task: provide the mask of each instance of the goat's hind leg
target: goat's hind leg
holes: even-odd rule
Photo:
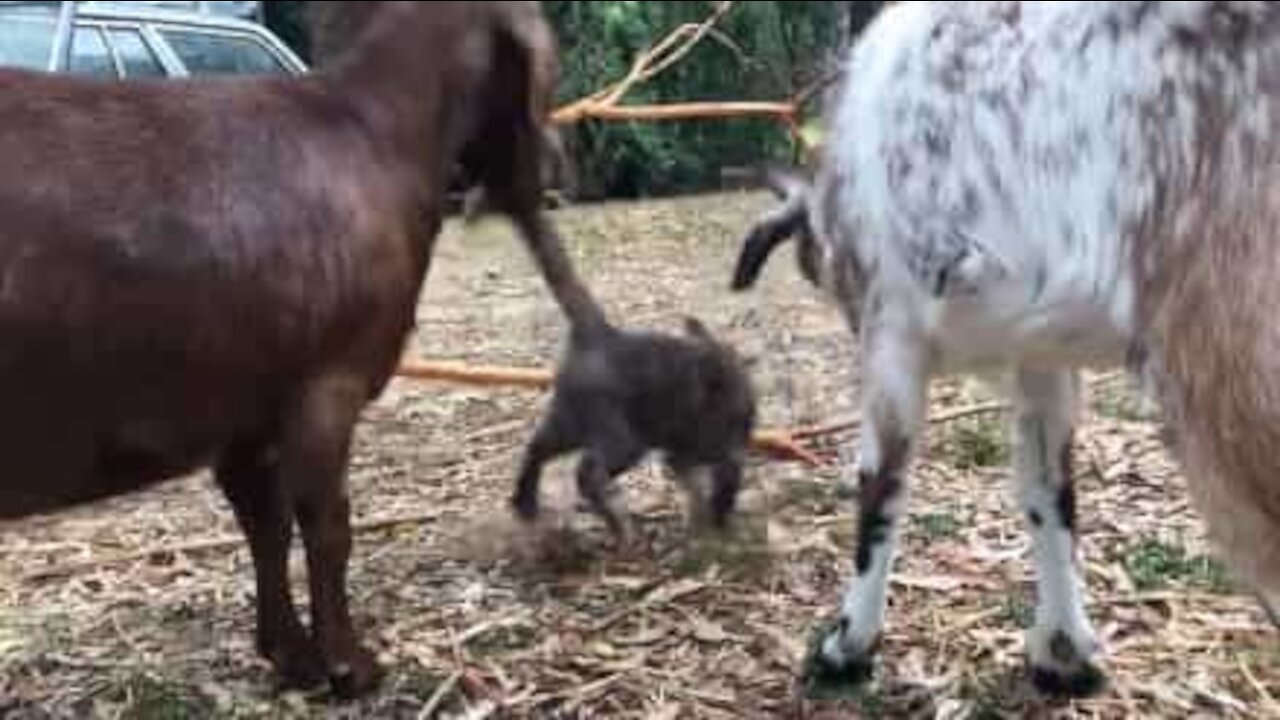
[[[618,493],[610,493],[612,479],[636,465],[644,455],[644,448],[631,434],[622,422],[605,422],[594,431],[598,434],[584,452],[578,467],[577,480],[579,491],[592,511],[601,517],[620,546],[627,547],[631,544],[633,533],[625,512],[617,507]]]
[[[352,542],[346,475],[352,433],[367,394],[367,386],[361,379],[338,376],[313,382],[288,421],[281,448],[281,478],[293,501],[305,546],[311,602],[312,631],[326,666],[334,693],[346,699],[364,694],[376,687],[382,674],[371,652],[360,644],[351,619],[346,588],[348,565]]]
[[[819,636],[804,676],[814,689],[823,684],[857,683],[869,679],[882,633],[890,572],[896,554],[900,519],[904,509],[907,491],[906,471],[924,415],[928,372],[922,344],[906,333],[870,332],[863,343],[863,430],[860,436],[859,481],[859,517],[854,575],[846,588],[836,623]]]
[[[247,537],[255,570],[257,617],[257,646],[259,653],[273,664],[285,687],[306,689],[319,685],[326,679],[324,664],[318,649],[299,618],[290,593],[287,576],[288,553],[292,538],[293,514],[288,506],[275,464],[267,457],[264,446],[236,446],[220,457],[216,470],[216,479],[229,501],[239,524]]]
[[[667,464],[685,493],[688,501],[688,524],[693,531],[700,532],[708,528],[718,531],[727,529],[729,521],[737,504],[737,497],[742,485],[743,463],[739,457],[731,457],[712,464],[695,463],[668,457]]]
[[[1080,696],[1096,693],[1105,685],[1105,676],[1095,661],[1099,646],[1085,610],[1085,590],[1076,559],[1075,501],[1071,457],[1073,418],[1077,390],[1075,375],[1069,371],[1023,371],[1017,372],[1014,462],[1019,501],[1026,516],[1036,571],[1037,597],[1035,621],[1026,638],[1033,683],[1046,694]]]

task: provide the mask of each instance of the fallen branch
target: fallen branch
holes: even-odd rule
[[[673,585],[663,585],[652,590],[639,601],[607,616],[594,624],[589,628],[589,632],[598,634],[607,630],[633,614],[660,605],[668,604],[676,600],[701,591],[707,587],[704,583],[696,581],[687,581]]]
[[[796,106],[790,103],[772,102],[686,102],[668,104],[621,106],[606,104],[584,106],[573,110],[572,115],[553,114],[553,121],[561,123],[575,122],[585,119],[593,119],[617,121],[667,121],[710,118],[771,117],[790,123],[796,114]]]
[[[822,467],[828,464],[828,460],[809,450],[800,445],[796,436],[789,432],[781,430],[760,430],[753,434],[752,441],[752,448],[758,452],[777,460],[792,460],[801,462],[811,467]]]
[[[942,424],[981,415],[1007,412],[1013,408],[1009,404],[1001,401],[992,401],[948,410],[931,416],[928,421],[931,424]],[[860,428],[862,421],[860,417],[828,424],[799,429],[790,433],[790,438],[797,443]],[[1084,386],[1091,391],[1123,379],[1128,375],[1125,371],[1114,371],[1092,377]]]
[[[405,361],[398,372],[401,377],[424,381],[438,381],[483,386],[508,386],[545,390],[554,383],[554,374],[550,370],[488,366],[475,366],[457,362]],[[777,460],[802,462],[812,467],[820,467],[827,464],[823,458],[799,445],[795,436],[784,430],[762,430],[755,433],[752,439],[753,450]]]
[[[734,2],[721,2],[702,23],[681,25],[651,48],[637,56],[627,74],[620,80],[590,95],[557,109],[552,115],[552,121],[561,124],[571,124],[593,116],[592,113],[606,107],[614,106],[634,87],[655,77],[676,63],[696,46],[732,8]]]
[[[545,370],[471,365],[458,362],[442,362],[405,361],[397,370],[397,375],[415,380],[450,382],[483,386],[508,386],[541,389],[549,388],[553,382],[553,373]]]
[[[933,415],[929,419],[929,424],[941,424],[967,418],[981,415],[1005,412],[1010,409],[1009,404],[1002,402],[991,402],[958,408]],[[790,436],[794,441],[799,442],[861,428],[862,418],[855,418],[830,424],[800,429],[792,432]]]

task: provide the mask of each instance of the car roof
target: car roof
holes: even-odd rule
[[[95,20],[167,23],[261,34],[266,30],[262,25],[227,14],[187,10],[148,3],[134,2],[106,2],[91,1],[78,3],[76,10],[77,18]],[[0,10],[27,8],[46,8],[53,12],[57,10],[58,2],[0,2]]]
[[[96,2],[83,2],[76,11],[78,17],[88,19],[144,21],[192,25],[228,30],[256,33],[263,33],[263,27],[257,23],[227,15],[130,3]]]

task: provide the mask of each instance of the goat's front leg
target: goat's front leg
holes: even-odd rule
[[[341,377],[314,382],[289,420],[281,448],[281,477],[293,500],[305,547],[311,602],[312,629],[336,695],[347,698],[363,694],[375,687],[382,674],[371,653],[360,645],[351,620],[346,589],[347,569],[352,543],[346,475],[352,432],[365,398],[365,385],[357,379]]]
[[[298,616],[288,586],[288,554],[292,537],[293,517],[277,472],[277,465],[269,459],[265,445],[230,448],[218,461],[216,475],[248,540],[255,570],[257,614],[257,645],[259,653],[271,661],[285,686],[289,688],[311,688],[326,680],[322,659],[310,635],[304,628]]]
[[[911,333],[880,329],[867,332],[863,343],[863,425],[860,437],[859,479],[859,516],[855,555],[855,574],[845,590],[837,622],[821,637],[807,672],[810,681],[860,682],[869,678],[881,636],[887,599],[888,581],[897,548],[900,518],[904,510],[907,492],[906,471],[924,413],[928,371],[923,343]]]
[[[518,518],[528,522],[535,521],[539,513],[539,490],[541,474],[545,464],[576,447],[578,443],[572,424],[557,398],[553,403],[551,412],[539,425],[525,451],[511,504]]]
[[[1037,601],[1034,626],[1029,631],[1027,641],[1033,683],[1043,692],[1058,695],[1088,695],[1100,690],[1106,676],[1093,661],[1099,647],[1084,607],[1084,585],[1076,564],[1075,505],[1071,457],[1074,407],[1076,402],[1076,377],[1069,371],[1036,371],[1021,369],[1016,375],[1016,412],[1014,463],[1020,503],[1028,522],[1036,571]]]

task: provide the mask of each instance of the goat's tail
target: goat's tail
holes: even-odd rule
[[[612,328],[603,309],[579,276],[565,249],[561,237],[547,218],[540,213],[535,213],[528,217],[518,217],[516,221],[535,262],[554,297],[571,326],[571,332],[575,340],[586,340],[609,332]]]
[[[734,272],[731,288],[736,291],[744,290],[752,286],[758,278],[772,252],[787,239],[805,232],[808,222],[807,199],[808,185],[795,174],[776,168],[771,168],[765,172],[764,180],[766,185],[782,203],[768,212],[752,226],[744,240]]]
[[[1274,316],[1280,304],[1280,247],[1275,244],[1274,228],[1280,225],[1280,209],[1256,194],[1252,201],[1240,197],[1241,207],[1216,208],[1191,238],[1166,239],[1168,249],[1158,265],[1161,273],[1144,287],[1144,316],[1150,355],[1166,412],[1192,496],[1214,542],[1236,575],[1259,595],[1273,619],[1280,610],[1280,324]]]

